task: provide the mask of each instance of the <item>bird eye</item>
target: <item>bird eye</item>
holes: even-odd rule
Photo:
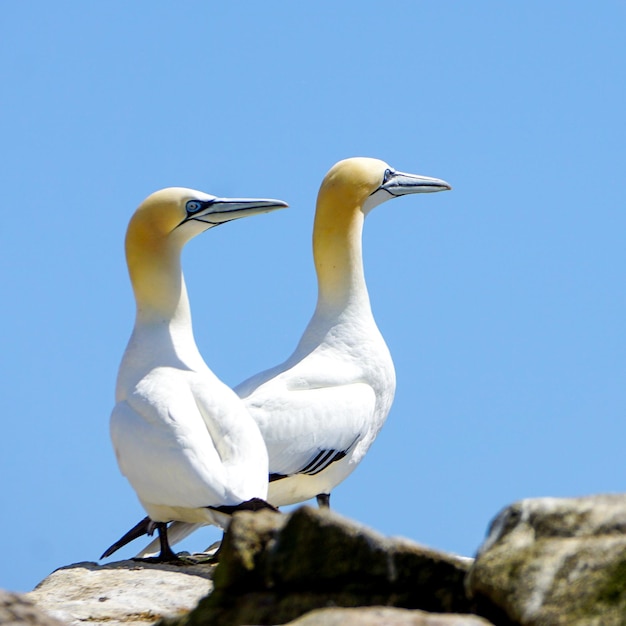
[[[393,176],[395,174],[395,170],[391,169],[386,169],[384,173],[383,182],[383,184],[387,183]]]
[[[188,201],[186,205],[186,209],[188,213],[194,213],[200,210],[202,205],[199,201],[191,200],[192,201]]]

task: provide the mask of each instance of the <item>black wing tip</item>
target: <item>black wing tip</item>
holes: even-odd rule
[[[323,449],[317,453],[315,457],[299,470],[291,474],[269,473],[269,483],[273,482],[294,476],[303,475],[313,476],[323,471],[333,463],[340,460],[346,456],[349,450],[344,450],[338,451],[334,449]]]
[[[108,557],[115,553],[115,552],[135,539],[147,534],[150,535],[154,532],[155,524],[148,515],[138,523],[117,541],[113,544],[104,552],[100,558],[100,560]]]
[[[105,559],[113,554],[124,545],[126,545],[119,542],[116,542],[105,551],[99,558],[99,560]]]
[[[314,476],[325,470],[332,464],[345,458],[350,452],[361,435],[358,435],[348,447],[340,450],[331,448],[319,449],[307,464],[293,474],[287,475],[272,472],[269,476],[269,483],[296,475],[303,475]]]

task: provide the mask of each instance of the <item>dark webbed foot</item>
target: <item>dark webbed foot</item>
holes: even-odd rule
[[[178,556],[180,562],[191,565],[207,564],[212,565],[217,564],[219,560],[219,548],[215,553],[211,554],[200,553],[196,553],[186,556]]]

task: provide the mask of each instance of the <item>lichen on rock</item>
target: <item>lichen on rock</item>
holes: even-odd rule
[[[589,497],[565,499],[545,498],[525,500],[506,508],[493,522],[490,534],[481,549],[467,579],[468,590],[483,614],[491,617],[504,614],[508,623],[524,626],[549,626],[553,625],[582,626],[622,626],[626,621],[626,495],[602,495]]]

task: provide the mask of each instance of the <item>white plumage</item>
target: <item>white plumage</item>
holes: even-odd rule
[[[268,462],[266,449],[258,428],[236,394],[216,377],[204,362],[194,342],[189,304],[180,262],[181,250],[188,240],[215,225],[238,218],[284,207],[285,203],[275,200],[223,199],[185,188],[169,188],[150,195],[136,211],[129,224],[126,239],[126,255],[137,306],[135,326],[122,360],[117,380],[116,401],[110,420],[111,437],[120,469],[129,481],[152,521],[158,523],[162,549],[168,550],[163,524],[172,521],[226,525],[228,516],[215,508],[241,505],[247,501],[267,498]]]
[[[431,192],[451,189],[445,181],[395,171],[383,161],[366,158],[353,158],[338,162],[324,178],[318,195],[313,236],[313,251],[318,283],[318,300],[314,314],[294,352],[284,363],[252,377],[235,388],[261,432],[268,450],[270,479],[267,501],[276,506],[298,503],[316,496],[320,505],[328,505],[331,491],[355,469],[373,443],[389,412],[395,392],[395,373],[391,356],[372,314],[364,275],[362,255],[362,231],[365,218],[374,207],[392,198],[412,193]],[[179,541],[196,528],[193,524],[175,523],[169,528],[172,541]],[[155,550],[154,541],[141,554]]]
[[[364,274],[362,255],[362,231],[365,218],[371,209],[389,199],[405,194],[450,189],[449,185],[442,180],[396,172],[382,161],[365,158],[352,158],[337,163],[324,178],[318,196],[313,236],[313,250],[318,282],[318,300],[314,314],[293,354],[281,365],[253,377],[234,388],[259,426],[268,449],[270,476],[268,500],[276,506],[296,503],[318,496],[318,503],[327,504],[331,490],[348,476],[363,458],[381,429],[391,407],[395,391],[395,373],[391,356],[372,314]]]

